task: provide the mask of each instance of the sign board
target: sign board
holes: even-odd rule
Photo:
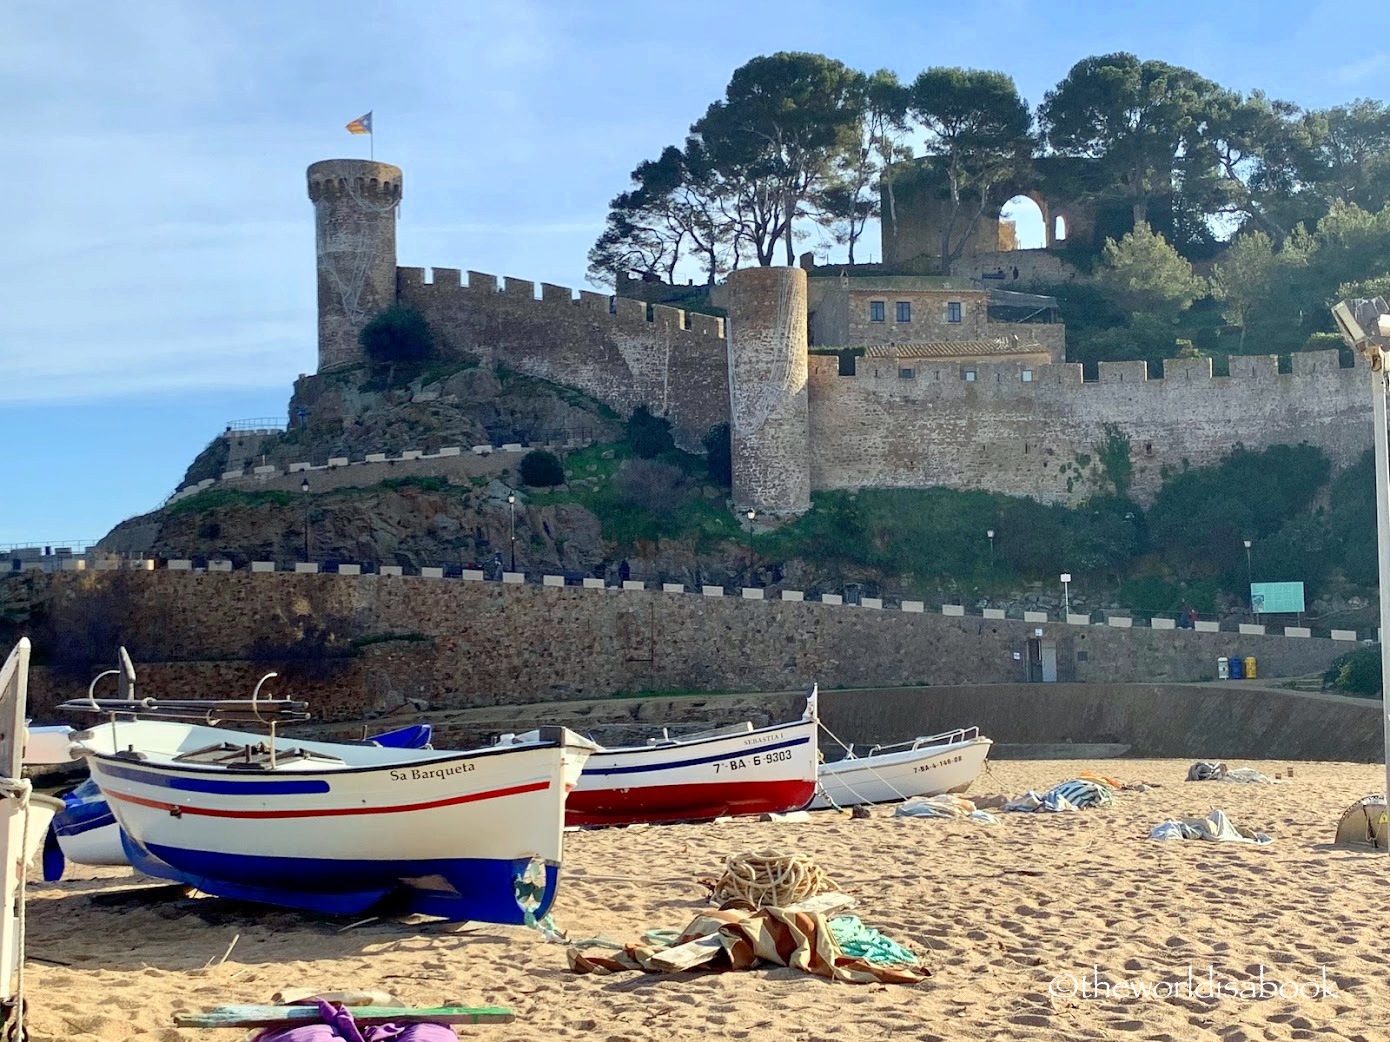
[[[1250,588],[1250,600],[1253,612],[1260,614],[1293,614],[1305,611],[1304,586],[1303,582],[1283,582],[1279,583],[1251,583]]]

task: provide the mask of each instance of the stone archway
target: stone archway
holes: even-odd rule
[[[1046,198],[1033,190],[1016,194],[1001,205],[998,217],[999,234],[997,247],[1000,252],[1010,252],[1015,250],[1046,249],[1053,244],[1053,225]]]

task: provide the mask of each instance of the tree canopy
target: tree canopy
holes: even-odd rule
[[[938,237],[928,248],[931,272],[949,275],[991,225],[1007,195],[1053,187],[1093,208],[1095,237],[1065,244],[1071,260],[1101,276],[1094,285],[1035,286],[1061,299],[1071,359],[1168,357],[1179,338],[1216,358],[1250,349],[1267,352],[1297,351],[1332,329],[1327,309],[1341,290],[1373,289],[1390,280],[1390,105],[1363,98],[1319,111],[1255,91],[1234,91],[1191,69],[1122,52],[1085,57],[1030,111],[1009,76],[1000,71],[931,67],[907,79],[888,69],[864,73],[823,54],[780,52],[754,58],[734,71],[725,89],[689,127],[689,135],[633,167],[628,187],[612,199],[602,232],[589,255],[589,279],[605,287],[629,275],[672,284],[694,274],[710,285],[738,266],[794,263],[799,243],[822,252],[838,247],[855,264],[876,219],[896,238],[899,191],[910,177],[915,191],[940,201]],[[1209,283],[1194,276],[1186,261],[1215,262]]]

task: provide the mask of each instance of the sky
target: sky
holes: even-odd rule
[[[1363,97],[1385,98],[1390,65],[1390,5],[1385,2],[1014,0],[964,6],[924,0],[715,0],[673,7],[622,0],[393,0],[310,2],[7,0],[0,8],[0,77],[9,199],[0,269],[0,547],[94,541],[123,519],[155,508],[176,488],[188,463],[230,420],[284,415],[293,379],[316,365],[313,226],[303,172],[316,159],[367,156],[368,138],[346,134],[345,123],[373,110],[376,156],[405,170],[397,257],[401,265],[456,267],[583,288],[587,251],[633,166],[684,136],[742,62],[778,50],[817,51],[864,70],[891,68],[907,79],[934,64],[999,69],[1011,74],[1032,106],[1084,56],[1124,50],[1190,67],[1232,89],[1256,89],[1315,109]]]

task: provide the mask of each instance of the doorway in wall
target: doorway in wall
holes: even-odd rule
[[[1028,640],[1028,682],[1055,683],[1057,680],[1057,650],[1055,641],[1049,638],[1034,637]]]

